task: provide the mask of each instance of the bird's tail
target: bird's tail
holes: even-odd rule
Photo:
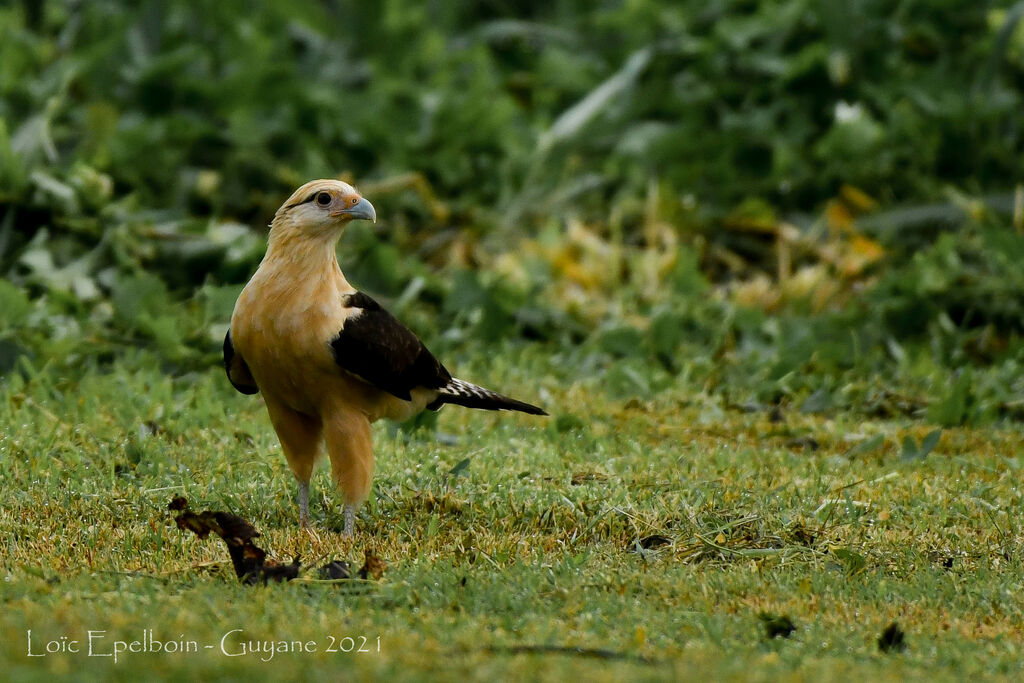
[[[433,410],[438,410],[443,404],[453,404],[476,409],[517,411],[537,415],[548,415],[544,410],[536,406],[523,402],[459,379],[452,378],[450,382],[440,390],[438,397],[427,407]]]

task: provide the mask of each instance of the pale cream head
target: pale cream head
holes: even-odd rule
[[[309,182],[298,188],[276,213],[273,223],[286,222],[295,227],[315,234],[330,230],[337,230],[350,221],[356,219],[376,220],[375,210],[371,203],[365,199],[349,184],[339,180],[329,179],[320,179]]]

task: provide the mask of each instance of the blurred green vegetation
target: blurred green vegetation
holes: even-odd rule
[[[408,0],[380,2],[59,2],[53,0],[0,5],[0,301],[0,372],[49,365],[63,372],[107,363],[139,345],[156,351],[173,373],[214,365],[235,296],[262,256],[264,227],[290,190],[312,177],[339,176],[354,181],[378,208],[378,225],[352,225],[338,252],[351,280],[382,298],[439,351],[452,355],[479,353],[480,344],[551,343],[551,373],[568,381],[595,380],[613,396],[645,398],[679,382],[753,409],[784,403],[811,412],[847,408],[871,414],[916,416],[944,425],[1024,417],[1024,3],[911,0],[902,3],[720,0],[709,2],[549,2],[457,4]]]

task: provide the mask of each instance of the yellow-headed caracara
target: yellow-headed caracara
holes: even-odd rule
[[[544,410],[453,377],[414,334],[370,297],[350,286],[339,267],[335,248],[346,224],[353,219],[377,220],[374,207],[348,184],[335,180],[314,180],[300,187],[276,213],[270,228],[267,252],[259,267],[238,298],[223,347],[225,368],[232,385],[243,394],[261,393],[289,465],[299,483],[300,523],[308,526],[309,480],[324,441],[335,481],[344,494],[344,535],[353,534],[355,511],[369,493],[374,463],[370,423],[381,418],[403,421],[426,409],[437,410],[446,403],[491,410],[512,410],[545,416]]]

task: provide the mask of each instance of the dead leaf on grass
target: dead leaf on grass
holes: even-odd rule
[[[284,564],[267,556],[267,552],[252,541],[260,536],[251,523],[236,515],[225,512],[208,510],[197,513],[190,510],[187,500],[179,495],[171,500],[168,509],[179,513],[174,519],[179,529],[190,531],[201,539],[206,539],[211,532],[220,537],[226,545],[237,576],[242,583],[251,585],[292,580],[298,576],[300,560],[297,556],[291,564]],[[386,569],[385,562],[370,549],[366,549],[364,565],[357,574],[359,578],[379,580]],[[320,568],[317,575],[324,580],[352,579],[348,562],[335,560]]]

